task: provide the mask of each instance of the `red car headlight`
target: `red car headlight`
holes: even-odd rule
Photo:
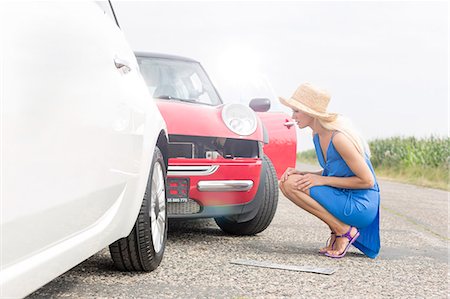
[[[257,119],[255,114],[253,110],[248,107],[241,104],[234,103],[224,105],[222,112],[222,118],[227,127],[233,132],[239,135],[244,135],[244,136],[253,134],[256,130],[257,126]]]

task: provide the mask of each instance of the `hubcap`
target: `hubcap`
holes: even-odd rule
[[[161,165],[159,162],[155,164],[153,173],[152,177],[151,198],[151,206],[150,211],[151,227],[152,237],[154,249],[156,253],[160,252],[163,246],[165,228],[166,224],[166,213],[165,190],[164,177]]]

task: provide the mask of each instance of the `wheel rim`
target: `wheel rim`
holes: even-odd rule
[[[155,164],[152,177],[151,198],[150,219],[151,217],[151,228],[153,244],[154,249],[156,253],[160,252],[163,246],[165,229],[166,223],[166,209],[165,192],[165,188],[164,177],[161,165],[159,162]]]

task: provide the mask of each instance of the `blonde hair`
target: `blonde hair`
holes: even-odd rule
[[[370,158],[371,154],[369,146],[366,140],[362,136],[355,128],[350,120],[342,115],[338,115],[336,119],[331,121],[328,121],[320,118],[316,118],[322,127],[328,130],[334,131],[335,130],[340,132],[347,136],[357,149],[362,156],[367,155],[368,158]]]

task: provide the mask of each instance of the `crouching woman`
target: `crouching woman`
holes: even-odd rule
[[[287,198],[303,209],[317,217],[328,225],[331,234],[327,245],[319,251],[329,257],[336,258],[343,258],[352,244],[367,256],[374,259],[378,254],[380,249],[379,224],[379,207],[380,201],[379,190],[374,171],[369,158],[370,152],[366,142],[356,133],[348,121],[341,116],[326,111],[330,98],[328,93],[307,83],[301,85],[290,99],[279,98],[281,102],[293,110],[293,118],[301,129],[309,126],[313,132],[313,140],[317,156],[323,171],[315,173],[302,171],[292,168],[288,168],[280,179],[279,187]]]

